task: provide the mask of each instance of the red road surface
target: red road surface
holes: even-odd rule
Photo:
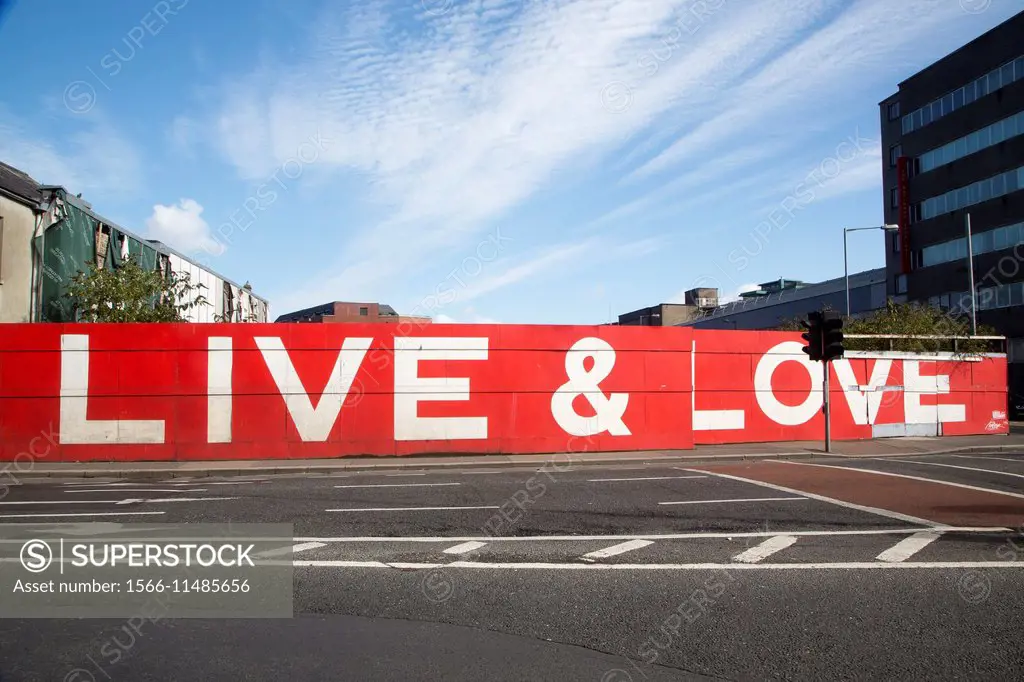
[[[785,487],[850,503],[877,508],[953,526],[1001,527],[1016,528],[1024,526],[1024,498],[998,492],[969,489],[946,483],[916,480],[888,474],[869,473],[848,468],[838,468],[770,461],[762,461],[738,465],[711,465],[691,467],[711,473],[719,473]]]

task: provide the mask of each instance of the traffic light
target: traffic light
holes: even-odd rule
[[[808,313],[808,320],[800,322],[808,331],[802,334],[802,338],[807,342],[802,349],[804,353],[807,353],[812,361],[822,361],[822,351],[824,347],[823,324],[823,320],[822,313],[817,311]]]
[[[823,360],[828,361],[843,357],[845,350],[843,345],[844,337],[843,330],[843,318],[839,313],[832,311],[827,311],[823,313],[822,323],[823,329],[822,350]]]

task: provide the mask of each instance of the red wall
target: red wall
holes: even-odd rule
[[[249,459],[458,452],[523,453],[689,449],[696,443],[820,440],[823,430],[819,394],[812,395],[810,373],[822,369],[799,352],[799,334],[615,326],[413,325],[376,324],[310,325],[306,324],[134,325],[4,325],[0,344],[0,460],[29,461]],[[833,434],[836,439],[866,438],[906,421],[932,422],[942,434],[1006,433],[1006,366],[1004,357],[991,357],[975,363],[853,358],[832,367]],[[865,385],[877,365],[876,383],[908,387],[881,394],[852,392],[862,424],[856,424],[841,378]],[[949,393],[936,391],[948,383],[934,375],[948,375]],[[593,350],[569,352],[580,341]],[[793,407],[810,400],[804,412]]]

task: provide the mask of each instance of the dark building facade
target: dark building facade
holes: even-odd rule
[[[1021,391],[1024,345],[1024,11],[899,84],[899,91],[880,103],[885,222],[900,225],[900,233],[886,236],[886,266],[888,294],[898,299],[930,302],[959,313],[971,311],[966,229],[969,215],[978,323],[991,325],[1010,339],[1011,382]]]
[[[431,318],[427,317],[405,316],[399,315],[390,305],[374,303],[346,302],[335,301],[329,303],[285,314],[278,317],[274,322],[281,323],[397,323],[408,322],[418,324],[431,323]]]

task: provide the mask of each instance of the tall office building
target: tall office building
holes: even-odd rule
[[[927,301],[955,311],[966,312],[971,308],[966,230],[970,221],[978,324],[989,324],[1013,340],[1010,349],[1011,361],[1024,368],[1024,307],[1024,11],[899,84],[899,91],[880,103],[885,212],[886,223],[900,225],[900,232],[887,235],[886,262],[888,294],[907,301]]]

